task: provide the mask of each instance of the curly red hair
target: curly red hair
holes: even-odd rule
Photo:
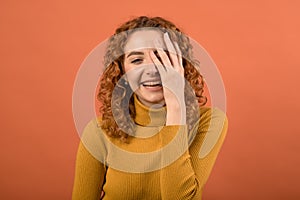
[[[184,71],[184,75],[190,86],[191,87],[185,87],[185,98],[187,114],[187,124],[190,125],[190,130],[195,122],[195,116],[199,115],[199,106],[202,106],[206,104],[207,100],[206,96],[203,96],[204,81],[202,76],[195,67],[199,67],[199,62],[193,58],[192,46],[189,41],[189,38],[182,33],[173,23],[160,17],[154,17],[140,16],[124,23],[124,24],[117,28],[114,35],[109,39],[108,44],[104,58],[104,64],[106,67],[100,80],[100,88],[97,97],[101,104],[100,108],[101,118],[100,126],[106,133],[108,135],[112,137],[119,137],[123,142],[128,142],[128,133],[122,130],[134,131],[134,124],[131,122],[135,115],[135,110],[133,102],[133,98],[128,90],[121,82],[121,78],[124,74],[124,54],[123,50],[129,36],[132,32],[137,30],[140,28],[158,28],[164,32],[168,32],[172,40],[177,42],[182,53]],[[125,114],[123,107],[129,104],[129,110],[131,118],[125,117]],[[118,105],[118,117],[114,116],[112,106],[113,105]],[[119,98],[113,98],[113,90]],[[195,97],[197,102],[195,103]]]

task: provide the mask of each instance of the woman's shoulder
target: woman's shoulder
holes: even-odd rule
[[[88,130],[92,130],[93,129],[94,130],[98,128],[98,123],[99,125],[98,120],[98,118],[96,117],[91,119],[86,123],[86,124],[84,128],[84,132],[86,132]]]
[[[95,137],[99,133],[97,120],[98,119],[95,118],[91,119],[86,123],[85,124],[83,127],[82,131],[80,132],[79,133],[80,138],[82,142],[85,142],[87,140],[91,140],[88,138]]]
[[[225,114],[226,111],[223,111],[225,110],[215,106],[199,106],[199,111],[201,116],[201,114],[204,115],[210,115],[208,116],[215,115],[219,115],[226,116],[226,112]]]
[[[80,136],[80,139],[83,144],[88,151],[96,158],[101,161],[103,161],[107,148],[107,139],[100,126],[100,121],[98,120],[102,120],[98,117],[95,117],[87,122]]]
[[[81,135],[82,136],[84,136],[86,134],[90,135],[93,134],[103,134],[103,131],[101,129],[101,125],[100,127],[101,121],[101,117],[99,116],[97,116],[93,118],[88,121],[84,127],[83,131]]]
[[[206,106],[200,106],[199,109],[200,118],[199,122],[203,124],[204,123],[210,122],[212,120],[221,122],[226,123],[228,123],[228,119],[227,116],[226,111],[223,110],[218,107]]]

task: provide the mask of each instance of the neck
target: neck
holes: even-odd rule
[[[165,125],[166,119],[166,106],[165,106],[161,104],[156,104],[149,106],[145,105],[140,101],[139,100],[135,94],[134,96],[134,103],[136,111],[135,121],[138,125],[145,126],[161,126]]]

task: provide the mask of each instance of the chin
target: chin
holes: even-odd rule
[[[164,97],[162,93],[153,94],[141,93],[140,92],[136,93],[136,94],[138,98],[141,102],[142,103],[147,106],[151,106],[156,104],[163,105],[161,106],[165,105],[165,102]]]
[[[147,98],[149,99],[143,99],[146,101],[150,104],[154,104],[152,105],[156,104],[165,105],[165,103],[164,99],[151,99]]]

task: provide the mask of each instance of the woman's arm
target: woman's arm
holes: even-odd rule
[[[72,200],[99,200],[101,196],[102,188],[103,183],[106,170],[106,166],[100,162],[100,161],[105,153],[105,149],[102,144],[99,135],[99,131],[97,131],[97,125],[95,120],[93,120],[85,127],[78,149],[76,161],[75,176],[72,196]]]
[[[204,186],[210,174],[226,134],[228,126],[228,122],[227,118],[223,112],[217,109],[205,108],[204,112],[202,113],[199,121],[199,125],[197,133],[192,143],[188,149],[182,156],[170,165],[161,170],[161,180],[162,200],[178,200],[183,199],[187,200],[192,199],[197,200],[201,199],[203,186]],[[185,146],[187,139],[185,139],[182,144],[177,144],[179,149],[179,146]],[[175,130],[173,125],[168,128]],[[187,129],[178,129],[182,131]]]
[[[99,200],[101,195],[103,180],[104,180],[105,168],[103,168],[103,164],[94,158],[88,151],[81,142],[80,142],[77,154],[74,183],[72,196],[72,200]]]

